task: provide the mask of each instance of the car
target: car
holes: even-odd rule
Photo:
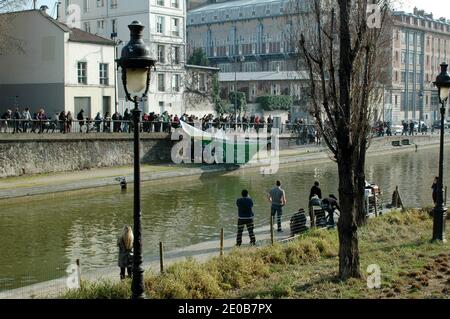
[[[433,129],[437,130],[441,129],[441,121],[435,121],[432,126],[433,128]],[[449,124],[445,119],[444,121],[444,127],[445,129],[449,128]]]
[[[393,135],[401,135],[403,131],[403,126],[401,125],[394,125],[391,127],[391,131]]]

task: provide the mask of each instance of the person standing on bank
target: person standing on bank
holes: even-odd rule
[[[249,234],[251,246],[256,244],[256,239],[254,233],[254,222],[253,203],[252,199],[248,195],[248,190],[243,190],[241,194],[242,198],[237,199],[236,204],[238,208],[238,224],[237,241],[236,245],[239,247],[242,243],[242,236],[245,225],[246,226]]]
[[[277,218],[277,228],[278,232],[282,232],[281,218],[282,216],[282,209],[286,204],[286,199],[285,192],[281,187],[281,181],[277,181],[275,187],[271,189],[270,193],[269,194],[269,200],[271,203],[271,218],[273,219],[276,214]]]
[[[322,195],[320,187],[319,188],[320,184],[318,181],[316,181],[310,191],[309,200],[309,201],[316,195],[320,198],[318,199],[322,199]]]
[[[432,187],[432,198],[435,205],[437,201],[437,197],[438,185],[439,177],[435,177],[435,179],[434,180],[431,189]]]
[[[328,225],[331,229],[335,227],[334,214],[336,210],[340,211],[340,209],[337,198],[334,194],[330,194],[328,198],[325,198],[322,202],[322,208],[327,211],[328,215]]]
[[[118,266],[120,267],[120,279],[123,280],[125,279],[125,271],[127,271],[128,279],[132,277],[133,251],[133,246],[134,238],[132,230],[130,226],[125,225],[123,229],[122,234],[119,236],[117,244],[119,248]]]

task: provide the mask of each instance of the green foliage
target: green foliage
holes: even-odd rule
[[[191,65],[204,66],[209,66],[209,60],[201,48],[195,48],[191,56],[189,58],[187,62],[187,64]]]
[[[283,110],[290,110],[293,105],[293,99],[291,96],[283,95],[271,95],[267,96],[262,96],[257,98],[256,101],[257,103],[261,104],[262,108],[266,111]]]
[[[247,110],[247,103],[246,96],[244,92],[230,92],[229,95],[229,101],[232,105],[233,103],[233,113],[234,111],[234,107],[236,102],[235,98],[237,94],[237,103],[238,111],[242,112],[246,112]]]
[[[130,299],[131,295],[131,280],[127,280],[122,282],[101,281],[93,283],[88,283],[82,282],[80,289],[74,290],[70,290],[60,297],[63,299]]]

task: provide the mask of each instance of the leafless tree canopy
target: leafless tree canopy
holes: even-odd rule
[[[2,55],[13,52],[18,50],[20,51],[22,47],[20,41],[16,39],[9,34],[11,22],[15,16],[12,12],[24,9],[30,4],[31,0],[0,0],[0,55]],[[10,14],[4,14],[8,12]]]

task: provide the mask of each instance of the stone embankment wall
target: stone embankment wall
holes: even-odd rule
[[[25,175],[26,174],[36,174],[83,170],[94,168],[133,165],[133,138],[129,135],[99,135],[95,134],[89,135],[83,135],[69,135],[65,136],[59,135],[52,136],[46,135],[39,136],[33,135],[8,135],[0,136],[0,178]],[[152,134],[151,137],[141,137],[141,154],[143,163],[169,162],[172,143],[167,134]]]
[[[40,135],[0,134],[0,178],[19,176],[23,175],[75,171],[105,167],[133,165],[133,140],[132,135],[124,134],[113,134],[109,135],[101,134]],[[143,164],[158,163],[171,163],[171,151],[173,144],[168,134],[155,133],[151,135],[143,135],[141,139],[141,160]],[[439,135],[428,136],[419,136],[410,137],[398,136],[380,138],[374,138],[371,142],[371,150],[389,147],[393,141],[400,141],[404,139],[409,139],[411,144],[424,145],[439,144]],[[283,136],[279,140],[280,150],[302,147],[299,138]]]

